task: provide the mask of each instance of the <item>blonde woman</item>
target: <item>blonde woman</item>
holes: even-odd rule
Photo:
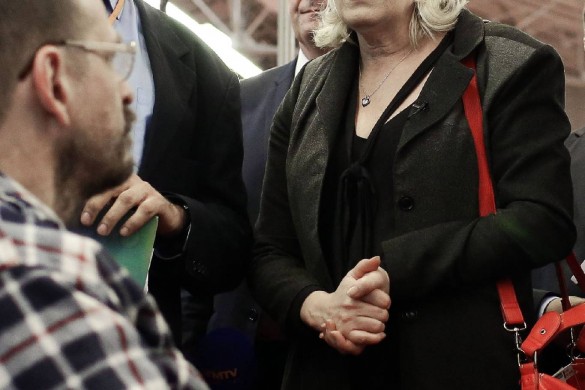
[[[564,85],[563,64],[553,49],[508,26],[486,22],[465,9],[465,0],[330,0],[322,14],[322,25],[314,37],[319,45],[335,47],[330,53],[311,62],[297,78],[274,119],[256,236],[255,257],[250,270],[250,282],[260,304],[287,327],[293,339],[282,389],[518,389],[519,374],[513,334],[504,330],[495,281],[511,276],[525,317],[533,313],[529,270],[565,256],[574,242],[569,157],[562,143],[570,129],[563,107]],[[477,159],[461,99],[474,72],[461,61],[475,57],[483,109],[486,144],[499,213],[479,218]]]

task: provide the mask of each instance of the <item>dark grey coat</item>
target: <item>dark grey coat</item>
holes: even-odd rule
[[[499,277],[513,276],[519,300],[529,321],[533,314],[529,270],[560,258],[570,251],[576,235],[572,220],[572,201],[569,157],[562,143],[569,132],[569,123],[564,111],[564,78],[562,62],[553,49],[508,26],[485,22],[465,10],[456,25],[454,42],[436,64],[416,103],[427,110],[416,110],[413,106],[398,146],[392,172],[395,191],[395,230],[382,245],[383,267],[390,273],[392,305],[390,320],[400,331],[398,354],[404,389],[516,389],[519,377],[512,335],[503,329],[495,283]],[[319,238],[332,233],[319,230],[320,209],[333,206],[320,202],[332,142],[346,114],[341,111],[357,72],[358,49],[349,43],[309,64],[296,80],[277,114],[272,131],[250,280],[259,302],[276,318],[296,332],[284,380],[283,389],[348,389],[344,358],[319,340],[316,332],[299,327],[299,299],[315,288],[333,292],[335,288],[323,256]],[[486,129],[486,140],[499,212],[495,215],[479,219],[477,163],[470,132],[460,100],[473,72],[459,62],[476,50]],[[413,207],[400,208],[400,199],[408,199]]]

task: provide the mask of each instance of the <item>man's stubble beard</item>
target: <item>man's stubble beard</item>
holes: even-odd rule
[[[55,207],[56,212],[69,228],[76,228],[79,224],[80,216],[84,206],[89,198],[124,183],[133,172],[133,159],[128,157],[131,153],[132,143],[130,133],[135,116],[129,106],[124,106],[124,112],[125,126],[123,134],[116,143],[109,143],[111,150],[97,150],[95,142],[91,137],[92,132],[76,129],[74,136],[56,145],[57,163],[57,170],[55,178],[55,191],[57,195]]]

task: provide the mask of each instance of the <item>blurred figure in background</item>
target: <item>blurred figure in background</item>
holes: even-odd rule
[[[252,226],[255,222],[258,212],[270,130],[275,112],[292,84],[294,77],[307,62],[329,51],[316,46],[313,37],[313,32],[318,26],[318,13],[323,5],[323,0],[289,0],[289,13],[294,33],[299,46],[298,55],[293,61],[263,72],[257,76],[242,80],[240,84],[241,91],[242,119],[244,146],[243,176],[248,195],[248,213]],[[230,330],[246,336],[254,350],[252,353],[243,348],[242,356],[255,356],[257,364],[257,381],[252,388],[270,390],[279,388],[283,373],[288,344],[285,333],[276,322],[269,317],[252,298],[246,283],[242,283],[235,291],[217,295],[215,302],[215,312],[210,323],[210,330],[221,329],[222,334]],[[236,337],[236,333],[231,336]]]
[[[135,163],[134,174],[119,187],[89,199],[81,215],[82,224],[95,226],[99,234],[108,235],[120,220],[132,209],[133,215],[118,229],[122,235],[131,235],[155,215],[160,217],[148,281],[148,290],[154,296],[171,328],[176,342],[188,354],[205,331],[212,309],[214,293],[234,288],[242,280],[251,244],[251,230],[246,214],[246,194],[241,176],[242,144],[238,78],[207,45],[184,26],[141,0],[103,0],[114,27],[125,41],[134,40],[138,43],[136,66],[128,81],[136,95],[135,107],[138,119],[132,130]],[[103,217],[98,217],[103,208],[109,208]],[[181,295],[186,303],[182,308]]]

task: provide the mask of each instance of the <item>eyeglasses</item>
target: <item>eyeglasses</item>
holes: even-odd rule
[[[82,49],[82,50],[98,54],[103,53],[107,54],[106,59],[110,63],[114,70],[119,76],[121,81],[127,79],[130,75],[134,65],[136,50],[136,42],[132,41],[128,43],[120,43],[72,40],[65,40],[62,44],[66,46]]]
[[[134,66],[136,50],[136,42],[132,41],[127,43],[119,43],[92,41],[70,40],[46,43],[41,46],[50,45],[58,45],[81,49],[87,52],[97,54],[107,54],[103,58],[111,65],[113,69],[118,75],[121,81],[126,80],[130,75]],[[36,53],[19,75],[19,79],[22,79],[31,71]]]

